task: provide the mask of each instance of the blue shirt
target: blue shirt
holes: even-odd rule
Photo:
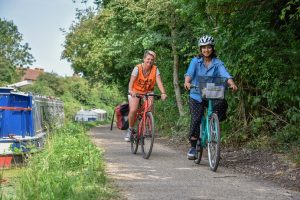
[[[191,77],[191,84],[194,85],[199,86],[199,77],[202,76],[224,77],[228,79],[233,77],[228,73],[228,72],[225,67],[223,62],[217,58],[213,58],[211,63],[208,68],[205,67],[204,62],[202,57],[194,57],[191,61],[188,69],[185,75]],[[199,102],[202,102],[200,91],[199,89],[192,88],[190,91],[190,97],[194,99]]]

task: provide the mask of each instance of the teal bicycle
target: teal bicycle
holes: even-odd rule
[[[213,109],[213,101],[217,99],[224,99],[224,95],[226,87],[226,78],[220,77],[200,77],[200,82],[199,86],[191,86],[200,90],[201,95],[203,100],[208,102],[207,107],[201,120],[200,130],[200,134],[199,138],[197,142],[196,151],[196,159],[193,161],[197,164],[200,164],[202,157],[204,148],[207,148],[209,165],[211,170],[215,172],[218,167],[221,155],[221,135],[220,124],[219,119],[217,113]]]

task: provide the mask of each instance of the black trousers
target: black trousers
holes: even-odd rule
[[[191,115],[191,119],[189,135],[189,139],[191,139],[191,137],[198,138],[199,138],[200,130],[201,119],[204,113],[205,107],[207,107],[207,101],[202,101],[201,103],[191,98],[189,98],[189,107]]]

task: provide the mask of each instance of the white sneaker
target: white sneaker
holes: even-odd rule
[[[131,132],[128,128],[128,130],[124,138],[124,139],[126,142],[130,142],[130,138]]]

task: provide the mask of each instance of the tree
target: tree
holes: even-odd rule
[[[18,31],[17,27],[14,25],[12,21],[8,21],[0,19],[0,55],[7,60],[13,64],[13,66],[18,66],[22,65],[31,64],[34,60],[32,56],[29,52],[30,49],[28,43],[22,44],[21,45],[22,40],[22,36]]]
[[[71,61],[75,72],[81,71],[88,79],[98,79],[113,80],[120,83],[127,90],[128,79],[132,67],[141,61],[144,49],[151,49],[157,51],[159,65],[165,66],[166,73],[165,77],[169,77],[169,66],[173,65],[172,69],[173,73],[171,76],[178,109],[180,115],[184,115],[181,96],[179,78],[179,68],[180,64],[179,51],[182,47],[186,45],[188,39],[182,39],[188,35],[190,29],[186,28],[184,20],[180,19],[181,16],[179,10],[180,4],[173,1],[165,1],[155,0],[149,1],[119,0],[115,0],[109,2],[104,9],[100,10],[98,14],[71,27],[71,31],[67,36],[63,57]]]
[[[15,74],[15,71],[11,63],[2,56],[0,56],[0,84],[5,85],[12,82],[13,79]]]
[[[9,83],[13,81],[16,74],[15,70],[16,66],[20,66],[30,64],[34,61],[33,56],[29,52],[30,49],[27,43],[21,45],[22,39],[22,35],[18,31],[17,27],[11,22],[4,20],[0,18],[0,70],[1,68],[0,75],[0,81]]]
[[[159,109],[166,111],[173,118],[167,120],[164,125],[169,126],[170,123],[186,118],[176,117],[183,114],[185,99],[186,95],[181,94],[183,75],[191,58],[198,54],[197,39],[204,34],[211,34],[216,40],[217,55],[223,61],[239,87],[239,93],[233,98],[228,98],[229,104],[229,117],[230,121],[227,125],[227,132],[238,132],[237,137],[239,141],[251,140],[258,135],[276,135],[281,131],[298,130],[300,120],[299,107],[300,64],[299,17],[299,0],[282,1],[278,0],[263,1],[229,0],[200,0],[196,1],[186,0],[107,0],[104,7],[99,7],[98,12],[85,18],[70,29],[65,46],[64,56],[71,61],[76,72],[84,72],[84,76],[94,83],[102,79],[108,84],[114,83],[127,92],[128,79],[133,66],[142,60],[143,50],[148,49],[156,50],[158,56],[157,63],[164,79],[173,81],[164,81],[171,101],[175,101],[179,111],[175,113],[170,101]],[[182,123],[176,123],[174,127],[178,127]],[[162,119],[167,117],[158,116]]]

